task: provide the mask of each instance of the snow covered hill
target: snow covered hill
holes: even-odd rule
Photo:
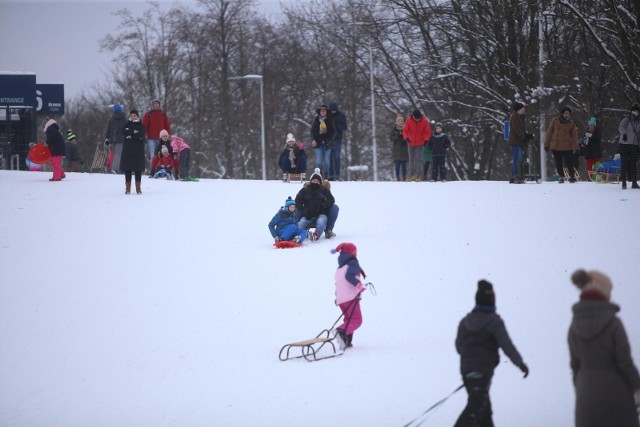
[[[614,283],[613,300],[622,304],[621,317],[627,329],[636,363],[640,362],[640,290],[638,262],[640,190],[620,190],[618,185],[585,183],[508,185],[504,182],[450,182],[446,183],[334,182],[332,190],[340,207],[335,239],[307,243],[300,249],[275,250],[266,225],[289,195],[295,196],[301,185],[270,181],[203,180],[197,184],[143,179],[143,195],[124,195],[123,176],[69,173],[65,182],[49,182],[50,173],[0,171],[0,275],[0,425],[4,427],[103,427],[299,426],[402,426],[461,384],[454,341],[458,321],[473,307],[476,282],[482,277],[494,283],[498,307],[514,342],[532,371],[527,379],[503,356],[491,389],[496,426],[572,426],[574,398],[566,339],[572,305],[579,297],[568,276],[578,267],[608,272]],[[329,250],[345,240],[357,244],[360,262],[379,293],[363,298],[364,325],[354,336],[354,348],[338,358],[311,363],[300,360],[280,362],[277,353],[285,343],[313,337],[336,320],[333,279],[338,257]],[[451,426],[464,406],[467,394],[461,390],[432,413],[424,426]]]

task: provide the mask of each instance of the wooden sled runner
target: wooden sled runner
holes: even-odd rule
[[[337,341],[335,333],[331,337],[331,331],[325,329],[314,338],[302,341],[285,344],[280,351],[279,356],[279,360],[284,361],[302,358],[310,362],[317,361],[342,355],[345,351],[340,345],[336,346]],[[301,354],[292,356],[291,353],[292,348],[300,349]],[[321,353],[329,353],[327,354],[319,354],[324,347],[326,349]]]
[[[306,173],[284,173],[283,176],[283,182],[296,183],[302,183],[305,181],[306,177]]]

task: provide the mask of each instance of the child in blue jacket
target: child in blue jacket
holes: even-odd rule
[[[283,240],[296,242],[297,243],[302,243],[307,236],[306,230],[298,230],[298,221],[296,215],[296,205],[294,200],[289,196],[286,201],[284,206],[277,212],[268,225],[270,232],[276,243]]]

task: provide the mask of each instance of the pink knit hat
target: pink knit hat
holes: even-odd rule
[[[170,134],[167,132],[168,131],[164,129],[160,131],[159,135],[160,137],[167,136]]]

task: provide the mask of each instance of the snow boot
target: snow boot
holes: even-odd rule
[[[345,343],[347,348],[353,347],[352,342],[353,337],[353,333],[351,334],[346,335],[346,343]]]
[[[329,239],[335,237],[336,235],[332,230],[328,229],[326,229],[324,233],[325,234],[325,238]]]
[[[131,182],[126,182],[125,185],[125,194],[130,194],[131,190]]]
[[[623,191],[625,189],[627,189],[627,185],[626,181],[622,181],[622,187]]]
[[[633,181],[632,184],[631,188],[634,189],[639,189],[640,187],[637,182],[638,181]]]
[[[137,181],[135,182],[136,188],[136,193],[138,194],[142,194],[141,187],[141,181]]]

